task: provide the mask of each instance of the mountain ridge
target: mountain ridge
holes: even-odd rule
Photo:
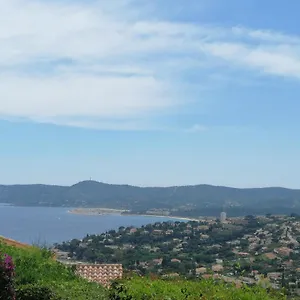
[[[232,215],[258,214],[271,213],[290,213],[295,212],[300,213],[300,189],[291,189],[283,187],[236,188],[235,187],[217,186],[206,184],[179,186],[159,187],[142,187],[125,184],[111,184],[90,180],[85,180],[70,186],[50,185],[42,184],[0,185],[0,203],[8,203],[21,206],[53,206],[76,207],[101,207],[125,209],[135,213],[146,213],[150,210],[162,210],[167,211],[172,215],[190,216],[205,215],[216,215],[224,208]]]
[[[29,184],[25,183],[17,184],[0,184],[0,188],[2,186],[41,186],[62,187],[71,187],[82,184],[91,182],[97,184],[115,186],[126,186],[138,188],[168,188],[189,187],[196,187],[200,186],[207,187],[224,188],[240,190],[271,189],[280,189],[296,191],[300,191],[300,188],[290,188],[282,186],[271,186],[249,187],[238,187],[222,185],[208,184],[197,184],[179,185],[157,186],[153,185],[147,186],[142,186],[130,184],[125,184],[127,183],[121,184],[109,183],[100,181],[92,180],[83,180],[71,185],[50,184],[40,183],[35,183]]]

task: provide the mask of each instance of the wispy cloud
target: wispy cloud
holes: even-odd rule
[[[209,129],[205,126],[199,124],[195,124],[189,128],[184,131],[192,133],[202,132],[207,130]]]
[[[295,47],[283,45],[271,46],[273,47],[265,46],[255,46],[238,43],[211,43],[203,46],[203,50],[209,54],[225,60],[234,64],[238,67],[247,68],[274,75],[290,77],[300,79],[300,45]]]
[[[150,21],[143,10],[142,18],[134,11],[130,1],[99,1],[65,2],[29,0],[0,0],[0,115],[30,119],[34,121],[55,123],[63,125],[109,129],[122,129],[131,130],[151,128],[151,118],[158,113],[169,112],[176,106],[185,105],[187,100],[178,93],[187,80],[184,74],[192,70],[196,74],[209,74],[211,66],[216,73],[216,63],[220,74],[225,73],[228,66],[243,70],[300,79],[300,37],[267,30],[238,27],[230,28],[215,27],[208,24],[184,23],[168,21]],[[85,120],[78,121],[78,116]],[[202,127],[195,126],[196,131]]]

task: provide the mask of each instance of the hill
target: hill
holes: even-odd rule
[[[0,185],[0,203],[8,203],[21,206],[53,206],[76,207],[101,207],[127,209],[134,213],[145,213],[150,210],[163,210],[171,215],[184,216],[218,215],[224,206],[226,210],[231,216],[253,214],[264,214],[268,213],[277,214],[281,214],[300,213],[300,190],[296,190],[277,187],[263,188],[253,188],[241,189],[228,187],[204,185],[165,187],[139,187],[127,185],[121,185],[109,184],[93,181],[83,181],[71,186],[31,185]]]
[[[39,300],[106,300],[132,300],[134,299],[139,300],[146,299],[150,300],[179,299],[225,299],[232,300],[236,299],[247,300],[285,300],[286,296],[277,291],[263,289],[261,286],[249,287],[245,286],[240,288],[220,282],[201,280],[203,281],[190,281],[182,279],[172,280],[160,280],[155,278],[139,277],[135,277],[125,278],[119,282],[115,282],[109,290],[99,285],[85,281],[74,274],[73,270],[53,260],[49,251],[31,247],[33,248],[22,249],[4,245],[0,243],[0,252],[9,254],[12,258],[13,263],[15,267],[13,287],[17,294],[16,298],[8,296],[12,292],[4,289],[6,280],[3,276],[0,267],[0,299]]]

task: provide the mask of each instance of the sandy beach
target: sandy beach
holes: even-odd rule
[[[124,212],[126,212],[126,210],[117,209],[103,208],[74,208],[76,209],[69,210],[68,213],[86,215],[98,215],[115,214],[121,214]]]
[[[69,210],[68,213],[86,215],[98,215],[117,214],[122,215],[124,212],[124,215],[140,216],[149,217],[166,218],[179,220],[188,221],[199,221],[199,219],[193,218],[184,217],[176,216],[156,215],[152,214],[135,214],[128,212],[130,211],[120,209],[100,208],[74,208],[76,209]]]

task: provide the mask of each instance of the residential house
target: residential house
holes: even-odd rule
[[[90,281],[99,283],[105,286],[109,286],[112,280],[121,279],[123,275],[123,269],[121,264],[77,264],[76,267],[76,273],[80,276]]]

